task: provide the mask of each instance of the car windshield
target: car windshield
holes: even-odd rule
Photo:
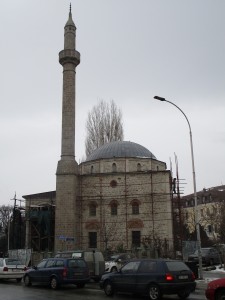
[[[7,266],[12,265],[22,265],[22,263],[17,259],[5,259],[6,265],[9,265]]]
[[[201,250],[202,254],[207,254],[209,251],[209,249],[206,249],[202,248]],[[194,254],[197,255],[198,255],[198,250],[195,250]]]
[[[111,261],[115,261],[114,260],[118,259],[119,255],[113,255],[109,257],[110,262]]]

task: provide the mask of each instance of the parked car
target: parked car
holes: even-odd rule
[[[87,262],[89,269],[91,279],[92,279],[97,282],[99,281],[102,275],[105,271],[105,262],[103,254],[100,251],[96,250],[74,250],[72,251],[66,251],[58,252],[55,257],[74,258],[81,258],[85,260]]]
[[[107,296],[112,296],[115,292],[131,293],[148,296],[150,300],[158,300],[165,294],[177,294],[182,299],[186,298],[195,290],[196,286],[195,278],[193,273],[185,263],[181,261],[161,259],[136,259],[126,263],[118,272],[109,273],[105,273],[100,280],[100,288],[102,288]]]
[[[220,263],[220,257],[219,253],[216,249],[212,247],[207,247],[209,248],[201,248],[202,258],[202,264],[206,266],[218,264]],[[199,260],[198,255],[198,251],[197,249],[194,253],[188,256],[188,261],[193,261],[198,263]]]
[[[205,295],[208,300],[221,300],[225,299],[225,278],[221,278],[212,281],[207,284],[207,288],[205,292]]]
[[[135,255],[128,253],[121,253],[119,254],[115,254],[110,256],[108,260],[105,263],[105,272],[114,272],[119,270],[124,264],[130,260],[135,258]]]
[[[34,283],[47,284],[53,289],[57,289],[60,285],[67,284],[75,284],[78,288],[84,287],[87,282],[89,282],[90,278],[88,266],[86,262],[82,259],[73,258],[67,259],[69,258],[47,258],[49,259],[44,259],[35,267],[28,269],[25,273],[23,278],[25,286],[30,286]]]
[[[26,270],[27,269],[25,265],[21,263],[18,259],[10,258],[0,258],[0,279],[14,279],[18,282],[20,282],[21,281]]]

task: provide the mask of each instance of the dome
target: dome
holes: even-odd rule
[[[156,157],[146,148],[136,143],[128,141],[115,141],[117,142],[112,142],[105,144],[92,152],[86,159],[86,162],[89,161],[100,159],[104,159],[116,157],[116,158],[127,157],[132,157],[149,158],[156,159]]]

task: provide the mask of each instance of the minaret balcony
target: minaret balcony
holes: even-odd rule
[[[71,49],[66,49],[59,52],[59,61],[61,65],[64,65],[66,63],[71,63],[75,65],[76,67],[80,62],[80,53],[78,51]]]

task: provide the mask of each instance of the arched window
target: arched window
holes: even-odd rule
[[[139,162],[137,165],[137,171],[140,172],[141,170],[141,164]]]
[[[92,164],[91,169],[91,175],[94,171],[94,166]]]
[[[91,202],[89,205],[89,216],[96,216],[96,210],[97,206],[95,202]]]
[[[117,215],[117,211],[118,205],[115,201],[111,203],[111,215]]]
[[[117,168],[116,163],[113,163],[112,166],[112,172],[117,172]]]
[[[133,201],[132,204],[132,214],[136,214],[135,215],[139,214],[139,203],[137,201]]]

